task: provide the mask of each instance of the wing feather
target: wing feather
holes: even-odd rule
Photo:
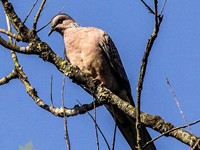
[[[117,49],[112,40],[109,36],[109,35],[105,33],[104,36],[103,40],[101,41],[100,46],[103,50],[104,51],[110,65],[112,69],[115,73],[115,74],[118,79],[118,80],[122,86],[126,89],[129,94],[131,94],[131,89],[129,81],[124,68],[118,52]]]

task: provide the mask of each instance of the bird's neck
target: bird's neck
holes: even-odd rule
[[[67,26],[70,28],[77,28],[81,26],[75,22],[71,23]]]

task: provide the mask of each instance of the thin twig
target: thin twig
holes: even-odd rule
[[[143,1],[145,0],[141,0],[141,1],[149,11],[150,13],[154,14],[154,12],[149,5],[145,2]]]
[[[108,150],[112,150],[111,149],[105,136],[102,131],[98,125],[97,123],[96,125],[97,127],[105,142],[108,148]],[[90,113],[91,112],[89,112],[86,110],[85,110],[88,115],[90,116],[93,121],[94,123],[95,121],[93,117]],[[77,100],[78,103],[84,108],[86,108],[80,103],[81,102]]]
[[[67,146],[68,150],[72,149],[70,148],[71,146],[70,145],[70,141],[68,131],[67,121],[67,117],[65,112],[64,97],[64,93],[65,81],[65,77],[67,77],[63,74],[62,91],[61,89],[62,104],[63,111],[64,115],[63,113],[64,117],[62,118],[64,118],[64,122],[65,136]],[[64,53],[64,60],[66,60],[65,56],[66,56]]]
[[[65,6],[63,6],[58,12],[57,14],[61,13],[65,8]]]
[[[117,131],[116,133],[117,129],[117,123],[116,118],[113,107],[111,106],[113,114],[113,116],[115,121],[115,125],[113,135],[112,146],[112,150],[116,149],[115,148],[116,135]]]
[[[114,130],[112,144],[112,150],[116,149],[115,148],[116,137],[117,125],[115,121],[115,123]]]
[[[94,121],[95,129],[95,133],[97,146],[97,150],[100,150],[99,140],[98,133],[97,123],[96,116],[96,108],[95,103],[93,103],[94,105],[94,117],[95,123]],[[95,100],[93,97],[93,102]]]
[[[173,128],[172,129],[167,131],[163,133],[151,140],[146,143],[143,147],[144,148],[151,143],[157,140],[163,136],[167,135],[172,132],[179,129],[187,128],[189,124],[189,126],[190,126],[194,125],[198,123],[200,123],[200,119],[198,120],[197,120],[193,122],[192,123],[177,127]]]
[[[168,0],[165,0],[161,9],[160,15],[162,15],[164,11],[167,1]]]
[[[172,94],[174,99],[181,114],[186,124],[186,126],[187,124],[190,131],[190,133],[194,134],[193,133],[191,127],[190,128],[189,123],[185,115],[184,114],[179,102],[177,97],[172,87],[172,86],[167,78],[166,77],[166,81]]]
[[[34,29],[36,30],[38,20],[42,11],[45,4],[46,0],[43,0],[37,13],[34,19],[33,28]]]
[[[53,75],[51,75],[50,88],[50,98],[52,106],[54,107],[53,98]]]
[[[48,23],[36,31],[38,33],[39,32],[48,26],[51,22],[51,19]]]
[[[26,22],[31,13],[35,7],[36,3],[37,5],[38,0],[35,0],[34,4],[33,5],[27,15],[24,21],[22,22],[25,23]]]
[[[111,104],[111,109],[115,123],[113,135],[112,146],[112,150],[114,150],[115,147],[116,135],[117,126],[116,121],[117,123],[116,117],[113,106]]]
[[[48,26],[51,22],[51,19],[48,23],[36,31],[38,33],[39,32]],[[64,5],[59,11],[57,14],[59,14],[61,11],[62,13],[62,11],[65,7]]]
[[[64,106],[65,108],[64,101],[64,94],[65,80],[65,75],[63,75],[63,79],[62,86],[61,95],[62,103],[63,111],[64,115],[63,113],[64,117],[63,116],[64,120],[64,126],[65,136],[67,147],[68,150],[70,150],[71,149],[69,136],[68,132],[67,117],[65,113],[65,111]]]

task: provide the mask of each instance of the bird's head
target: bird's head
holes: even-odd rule
[[[75,22],[69,15],[65,14],[60,14],[56,15],[56,16],[52,18],[51,23],[51,29],[48,34],[48,36],[50,36],[52,32],[56,31],[60,33],[61,34],[63,34],[63,32],[68,26],[70,24]]]

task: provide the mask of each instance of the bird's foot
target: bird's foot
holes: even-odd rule
[[[94,78],[92,79],[95,85],[101,85],[99,86],[104,87],[104,82],[102,81],[101,80],[99,77]]]

